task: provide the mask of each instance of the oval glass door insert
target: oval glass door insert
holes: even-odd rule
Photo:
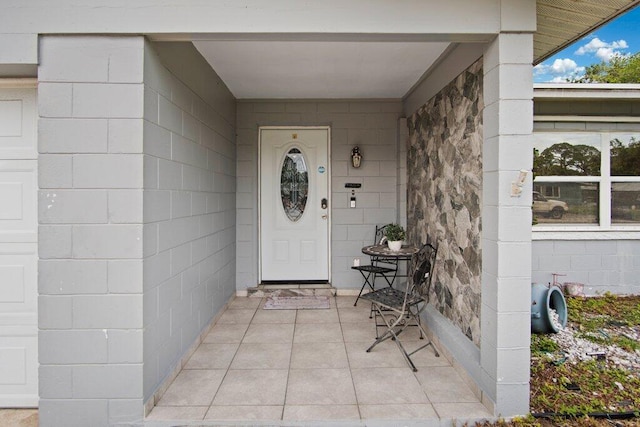
[[[280,188],[282,204],[286,215],[290,221],[295,222],[299,220],[302,216],[306,206],[309,186],[307,165],[304,157],[300,150],[292,147],[286,155],[281,169]]]

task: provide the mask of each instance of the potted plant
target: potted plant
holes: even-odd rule
[[[402,241],[405,239],[406,235],[404,228],[398,224],[393,223],[388,225],[385,229],[384,233],[386,238],[389,249],[393,251],[399,251],[402,246]]]

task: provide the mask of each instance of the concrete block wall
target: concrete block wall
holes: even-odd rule
[[[355,257],[364,258],[361,251],[363,245],[372,243],[375,226],[398,221],[398,127],[402,112],[402,102],[394,100],[377,101],[321,100],[289,101],[285,100],[267,101],[239,101],[237,113],[238,152],[237,163],[237,286],[240,291],[258,285],[258,126],[331,126],[331,226],[332,230],[331,283],[338,289],[359,289],[362,283],[361,275],[350,268]],[[356,145],[360,147],[363,157],[362,167],[356,170],[350,166],[350,151]],[[355,209],[349,208],[350,190],[344,187],[347,182],[361,183],[363,187],[356,189],[357,205]]]
[[[208,81],[212,87],[219,79],[198,53],[190,45],[174,46],[157,45],[147,42],[145,46],[144,65],[144,121],[143,125],[144,173],[143,221],[144,225],[144,399],[148,400],[165,379],[170,375],[207,325],[235,292],[236,265],[235,202],[235,101],[226,87],[219,85],[219,93],[203,93],[196,81]],[[180,74],[180,69],[189,69],[189,75]]]
[[[480,349],[482,385],[487,397],[495,404],[494,413],[506,416],[525,414],[529,411],[530,327],[531,236],[531,178],[525,181],[522,197],[511,197],[511,182],[516,179],[521,169],[530,170],[532,166],[533,85],[531,72],[533,36],[525,32],[520,34],[501,34],[487,46],[483,59],[484,76],[483,147],[482,271],[481,306],[480,318],[482,338]],[[522,14],[521,19],[529,19],[534,23],[535,14]]]
[[[207,325],[235,292],[235,100],[223,84],[206,94],[200,85],[171,73],[178,63],[187,64],[192,77],[213,83],[220,80],[200,56],[187,46],[171,59],[171,49],[156,48],[142,37],[46,36],[40,40],[41,62],[39,69],[39,255],[40,424],[44,426],[99,426],[139,420],[144,416],[144,403],[170,374]]]
[[[142,219],[143,173],[142,135],[143,119],[143,61],[144,41],[142,37],[120,37],[44,36],[40,39],[40,55],[38,96],[39,116],[39,279],[39,363],[40,424],[44,426],[103,426],[143,417],[143,333],[143,291],[142,284],[143,230]]]
[[[532,282],[539,283],[549,283],[553,281],[552,273],[564,274],[558,278],[559,283],[570,282],[584,283],[584,292],[588,295],[595,295],[610,292],[617,294],[640,294],[640,240],[537,240],[532,243]]]

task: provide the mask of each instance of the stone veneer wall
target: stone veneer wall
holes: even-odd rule
[[[438,262],[432,288],[431,301],[441,313],[457,325],[470,340],[480,345],[481,263],[482,154],[482,111],[483,107],[482,86],[482,60],[479,60],[452,81],[408,119],[409,135],[409,146],[407,160],[409,181],[407,199],[407,219],[408,239],[417,245],[430,239],[438,242]]]

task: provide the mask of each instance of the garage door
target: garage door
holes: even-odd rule
[[[0,407],[35,407],[38,403],[37,302],[37,150],[36,119],[36,90],[34,85],[20,85],[0,80]]]

